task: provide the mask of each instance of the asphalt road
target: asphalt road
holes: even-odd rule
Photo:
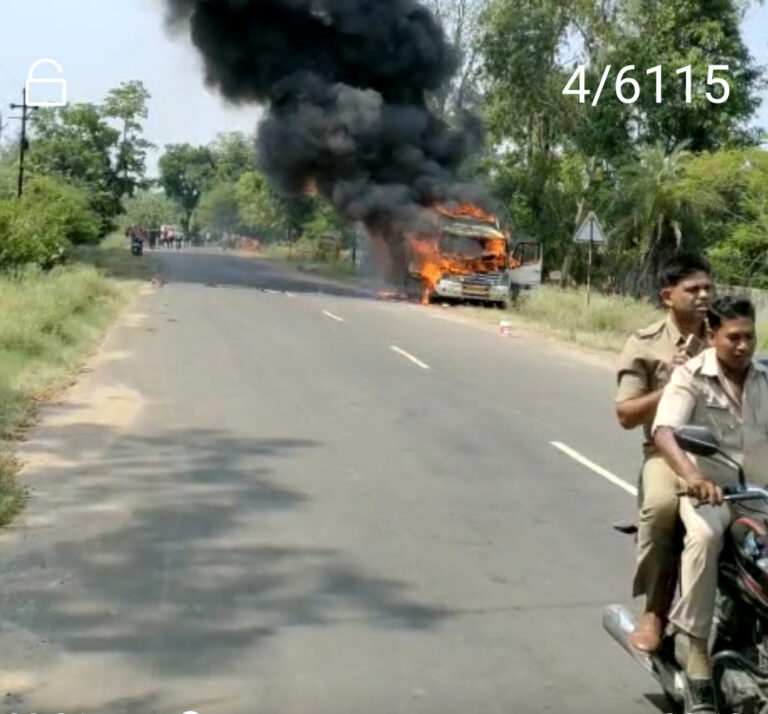
[[[640,455],[639,435],[621,433],[612,416],[613,375],[608,366],[539,341],[510,337],[454,321],[447,310],[371,300],[357,291],[317,284],[254,259],[186,251],[162,256],[168,284],[143,296],[110,334],[92,368],[66,399],[51,409],[25,448],[30,504],[14,526],[0,535],[0,711],[135,714],[450,714],[656,712],[654,683],[601,631],[601,611],[608,602],[629,602],[633,543],[612,533],[611,522],[633,515],[634,496],[577,458],[634,483]]]

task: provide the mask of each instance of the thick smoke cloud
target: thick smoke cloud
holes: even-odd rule
[[[168,0],[172,24],[189,23],[192,39],[204,58],[207,82],[232,101],[268,103],[270,112],[259,128],[258,149],[264,171],[285,191],[298,193],[313,183],[347,219],[361,220],[385,237],[396,249],[404,230],[418,231],[425,225],[425,207],[437,201],[470,201],[487,204],[481,190],[455,182],[453,169],[480,141],[480,123],[472,120],[461,130],[450,130],[426,110],[425,94],[447,82],[455,69],[455,58],[432,14],[413,0]]]

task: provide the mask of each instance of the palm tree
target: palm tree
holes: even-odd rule
[[[638,159],[626,165],[621,172],[620,185],[624,218],[618,222],[616,232],[638,252],[640,270],[636,287],[647,287],[649,276],[663,254],[680,250],[683,240],[681,225],[685,212],[703,205],[712,200],[711,191],[699,183],[686,180],[686,165],[693,155],[686,148],[688,142],[683,142],[667,153],[661,143],[642,149]]]

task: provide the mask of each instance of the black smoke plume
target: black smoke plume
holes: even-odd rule
[[[347,220],[361,220],[397,249],[405,231],[427,230],[427,207],[436,202],[473,202],[488,206],[482,191],[455,180],[454,171],[463,158],[481,142],[480,122],[470,119],[461,130],[451,129],[427,111],[425,96],[450,79],[457,62],[432,14],[415,0],[167,0],[172,24],[189,23],[192,40],[204,57],[206,81],[235,103],[253,101],[269,105],[269,112],[258,131],[258,154],[263,169],[285,192],[300,192],[313,184]]]

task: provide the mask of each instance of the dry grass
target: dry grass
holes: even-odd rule
[[[484,321],[498,323],[502,319],[538,332],[589,348],[614,352],[619,352],[630,333],[663,317],[663,313],[650,304],[636,301],[628,298],[592,294],[588,309],[586,291],[580,290],[561,290],[554,287],[542,286],[520,297],[516,305],[505,311],[493,310],[482,308],[467,308],[470,313]]]
[[[554,287],[542,286],[521,298],[515,311],[524,319],[543,326],[569,341],[591,347],[616,351],[621,349],[630,333],[664,317],[664,313],[651,304],[626,297],[592,294],[588,307],[586,290],[562,290]]]
[[[587,307],[586,290],[563,290],[548,286],[542,286],[521,297],[517,304],[505,312],[480,308],[466,308],[469,312],[483,321],[497,323],[501,320],[506,320],[585,347],[619,353],[631,333],[664,317],[664,313],[649,303],[635,300],[627,297],[592,294],[589,307]],[[768,353],[768,319],[760,319],[758,323],[758,351]]]
[[[137,260],[127,250],[108,246],[80,251],[80,258],[85,260],[47,272],[35,269],[0,276],[0,525],[7,523],[22,506],[23,494],[13,477],[19,467],[12,454],[12,441],[33,423],[38,403],[71,383],[99,337],[135,289],[133,278],[146,276],[148,265],[141,270],[127,259]]]

